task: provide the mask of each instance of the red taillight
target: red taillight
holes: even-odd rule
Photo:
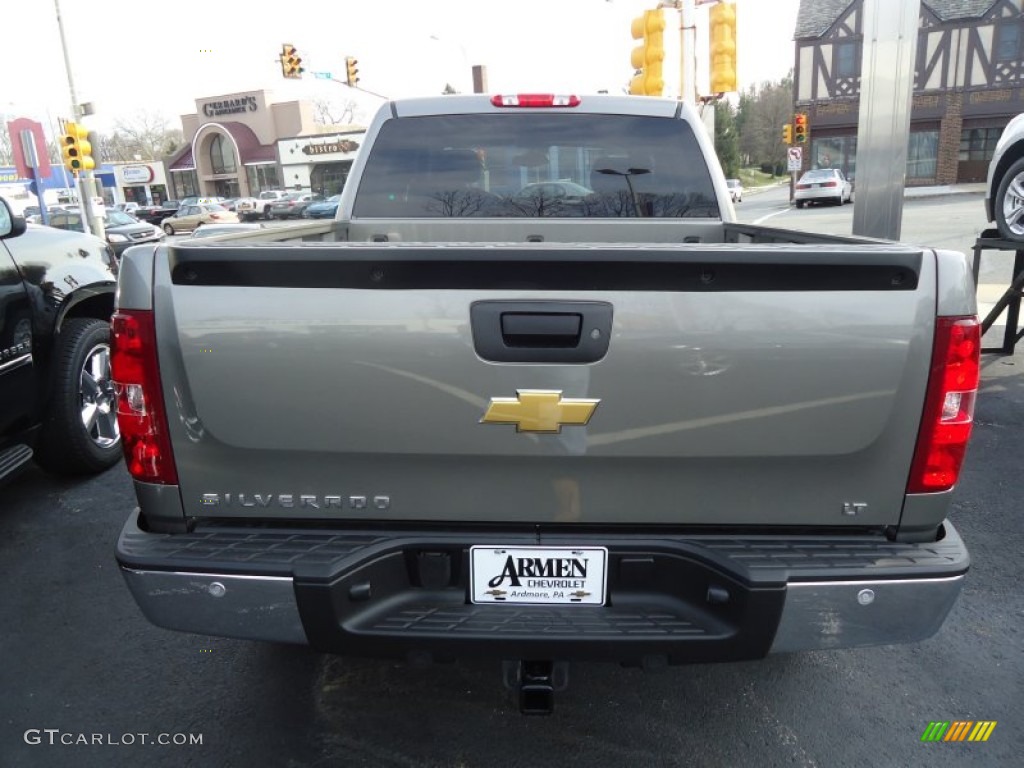
[[[974,404],[980,378],[980,328],[977,317],[944,317],[938,319],[924,410],[907,489],[907,493],[929,493],[949,490],[956,484],[972,428]]]
[[[165,484],[177,484],[176,469],[171,451],[156,352],[155,330],[152,311],[136,310],[121,310],[112,316],[111,349],[111,367],[117,393],[117,416],[128,470],[135,480]]]
[[[830,182],[826,182],[821,186],[828,187],[835,187],[839,184],[835,181],[828,181]]]
[[[520,94],[516,95],[496,95],[491,98],[492,105],[498,107],[577,107],[581,102],[580,98],[575,95],[535,94]]]
[[[804,189],[808,189],[812,186],[808,184],[797,184],[796,187],[797,189],[806,190]]]

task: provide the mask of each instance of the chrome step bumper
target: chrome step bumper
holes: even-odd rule
[[[325,651],[358,656],[427,660],[469,656],[619,661],[646,664],[748,659],[781,652],[917,642],[939,630],[959,594],[970,561],[962,540],[947,521],[939,542],[907,544],[867,535],[789,536],[697,536],[606,533],[467,532],[246,528],[210,525],[187,534],[151,534],[140,529],[135,515],[127,523],[118,544],[118,559],[128,586],[148,620],[164,628],[210,635],[309,644]],[[603,545],[609,549],[609,603],[604,606],[484,606],[468,603],[464,558],[470,544],[540,544]]]

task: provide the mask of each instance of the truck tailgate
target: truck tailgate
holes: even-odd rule
[[[156,264],[158,350],[172,441],[188,516],[304,519],[784,526],[870,526],[898,524],[927,381],[936,306],[936,269],[933,252],[899,245],[445,245],[341,243],[329,245],[250,246],[208,245],[160,248]]]

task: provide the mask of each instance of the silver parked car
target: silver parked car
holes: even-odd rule
[[[853,186],[840,169],[816,169],[805,172],[797,183],[794,192],[794,199],[797,208],[803,208],[806,203],[827,203],[844,204],[853,200]]]
[[[1013,118],[1002,132],[989,165],[986,188],[985,206],[988,222],[995,222],[1002,238],[1017,242],[1024,242],[1024,112]]]
[[[309,193],[293,193],[272,202],[268,218],[272,219],[306,218],[305,210],[312,203],[323,201],[323,196]]]

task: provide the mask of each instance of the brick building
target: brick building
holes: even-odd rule
[[[929,185],[984,181],[989,160],[1001,130],[1014,115],[1024,112],[1024,0],[921,0],[906,177],[906,185]],[[805,152],[804,167],[838,167],[851,177],[855,175],[863,28],[863,0],[801,0],[795,32],[794,94],[797,111],[809,114],[811,151]]]

